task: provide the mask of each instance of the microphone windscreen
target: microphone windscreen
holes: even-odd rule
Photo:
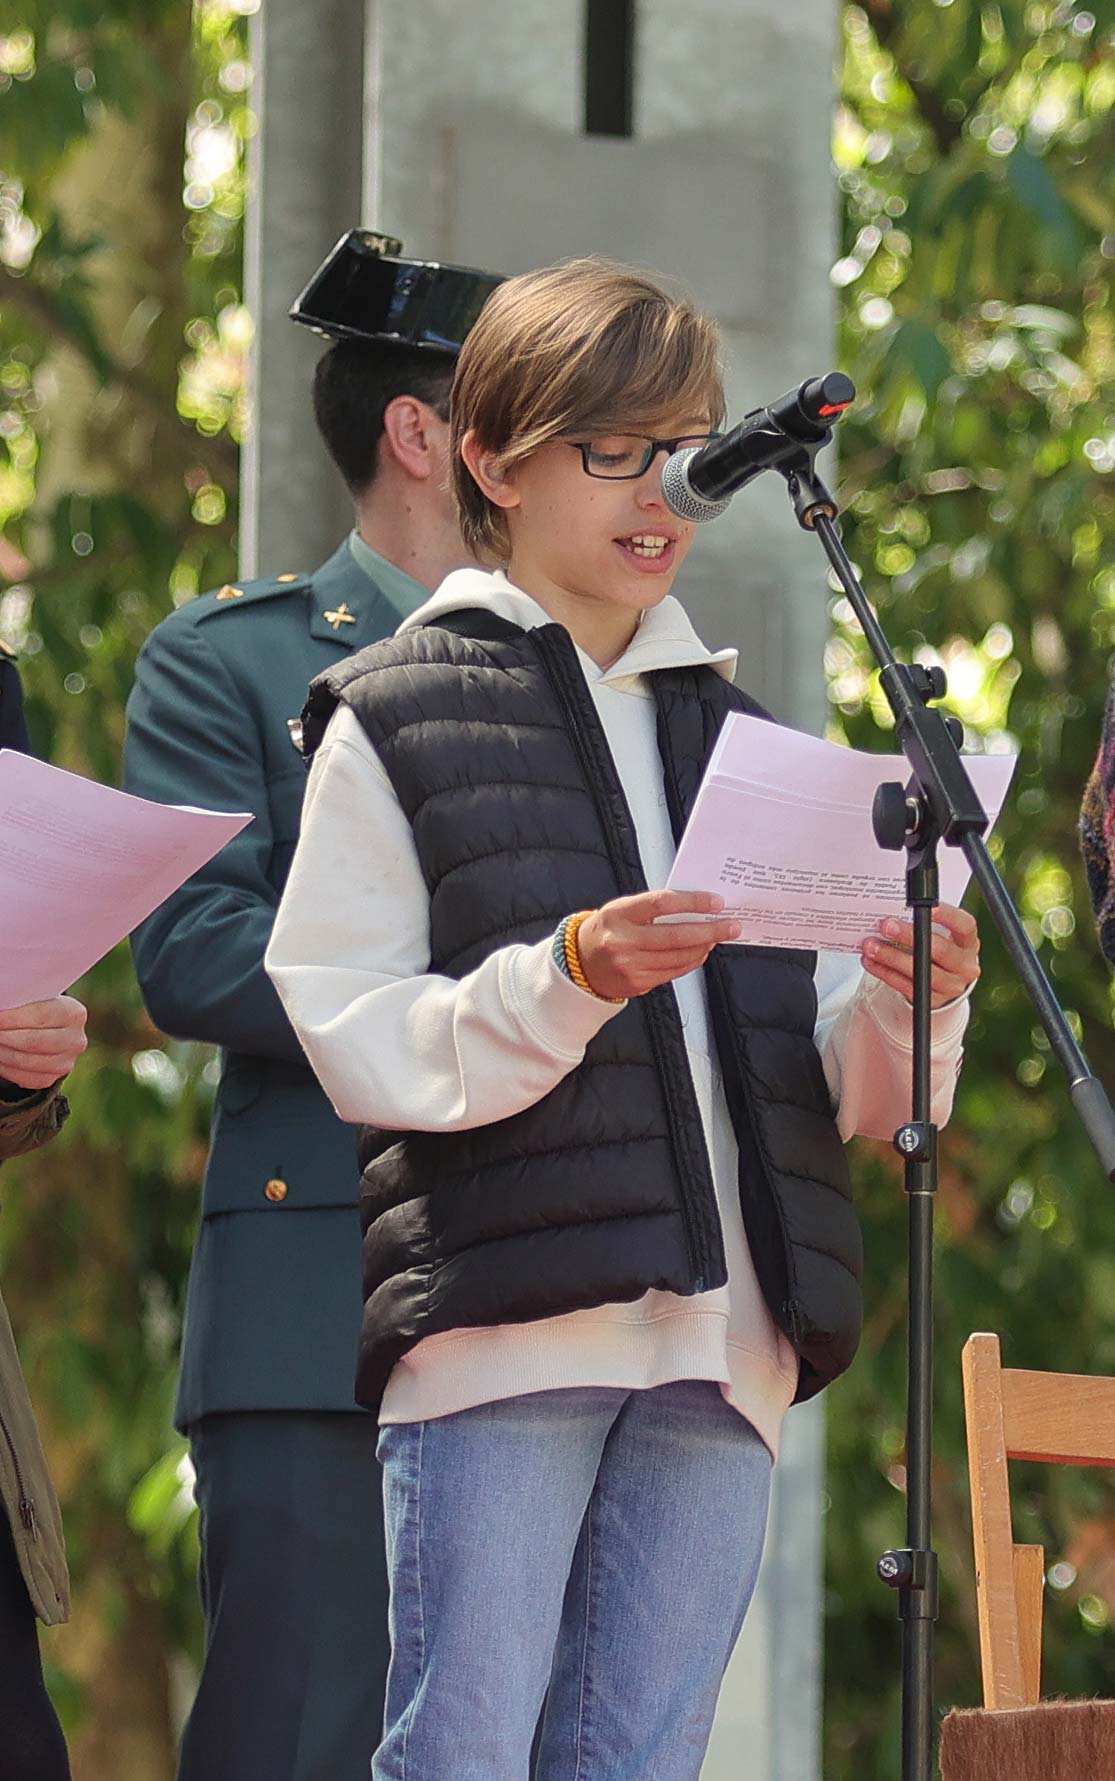
[[[719,517],[728,509],[730,497],[717,500],[706,499],[691,488],[688,475],[688,465],[701,448],[691,447],[670,454],[662,470],[662,492],[667,505],[676,516],[687,521],[699,523]]]

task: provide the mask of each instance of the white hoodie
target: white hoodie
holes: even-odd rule
[[[430,973],[428,898],[411,831],[382,764],[355,715],[342,705],[332,718],[312,766],[299,841],[265,961],[315,1072],[342,1119],[397,1130],[462,1131],[503,1119],[536,1103],[581,1062],[587,1043],[618,1010],[575,987],[554,964],[550,941],[503,947],[460,981]],[[796,1391],[797,1356],[774,1324],[757,1285],[739,1208],[737,1148],[719,1073],[702,972],[674,983],[721,1212],[728,1266],[728,1285],[690,1298],[652,1291],[633,1304],[607,1305],[529,1323],[453,1331],[420,1341],[393,1369],[379,1415],[383,1423],[423,1420],[534,1391],[592,1385],[642,1389],[686,1377],[713,1380],[776,1454],[781,1420]],[[705,663],[731,679],[737,654],[703,647],[679,602],[669,597],[647,612],[626,652],[607,670],[577,652],[630,806],[648,886],[664,885],[674,854],[656,739],[656,709],[646,672]],[[818,957],[816,1037],[840,1132],[889,1138],[909,1112],[912,1020],[905,998],[865,973],[855,955],[823,954]],[[454,610],[483,606],[527,629],[553,621],[501,573],[461,570],[399,628],[402,633]],[[950,1111],[968,1008],[963,998],[933,1016],[933,1118],[943,1124]]]

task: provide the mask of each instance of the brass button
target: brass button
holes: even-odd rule
[[[271,1178],[265,1185],[264,1192],[267,1199],[274,1203],[279,1203],[286,1199],[289,1190],[286,1182],[278,1178]]]
[[[244,590],[230,584],[226,584],[217,592],[216,599],[219,601],[226,601],[238,599],[243,597]]]
[[[276,581],[280,584],[287,584],[292,583],[300,579],[298,575],[294,573],[285,573],[277,576]]]

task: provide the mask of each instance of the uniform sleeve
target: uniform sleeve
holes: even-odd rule
[[[564,976],[553,961],[551,941],[502,947],[459,981],[430,971],[429,901],[411,829],[381,764],[354,716],[342,709],[334,718],[314,761],[299,840],[266,961],[320,1082],[342,1119],[397,1130],[450,1131],[472,1129],[518,1113],[541,1099],[581,1061],[586,1045],[618,1008],[582,991]]]
[[[267,875],[273,840],[261,735],[231,674],[197,626],[156,629],[140,654],[135,685],[129,701],[124,777],[127,790],[159,802],[252,812],[254,820],[135,931],[131,940],[138,977],[151,1017],[164,1032],[258,1056],[303,1063],[303,1053],[262,963],[279,898]]]
[[[845,1140],[855,1135],[889,1139],[911,1115],[913,1022],[912,1007],[899,992],[865,972],[856,954],[820,953],[817,966],[818,1014],[815,1038],[822,1060],[840,1133]],[[969,1010],[968,997],[961,997],[932,1014],[931,1117],[939,1127],[950,1117]]]

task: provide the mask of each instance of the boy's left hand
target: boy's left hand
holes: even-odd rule
[[[938,1008],[961,996],[975,983],[980,974],[978,930],[974,916],[954,906],[940,903],[933,911],[933,922],[948,930],[947,935],[934,932],[932,940],[932,1006]],[[861,954],[865,970],[901,993],[909,1003],[913,1001],[913,926],[911,921],[889,918],[880,923],[879,934],[868,937],[863,943]]]

